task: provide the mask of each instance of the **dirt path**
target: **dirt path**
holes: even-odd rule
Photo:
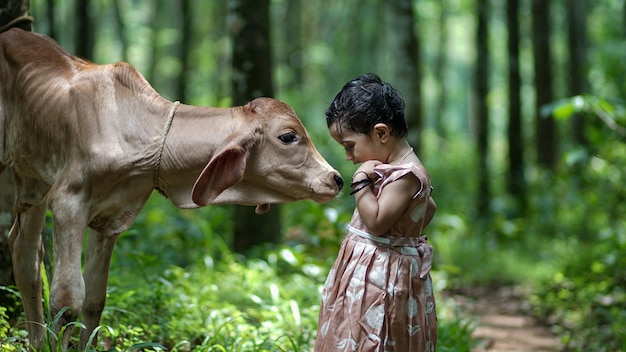
[[[479,324],[473,336],[480,341],[479,346],[473,349],[472,352],[554,352],[558,351],[559,339],[546,327],[538,325],[533,319],[524,313],[526,307],[525,294],[521,289],[507,287],[496,289],[465,289],[447,293],[461,306],[479,319]]]

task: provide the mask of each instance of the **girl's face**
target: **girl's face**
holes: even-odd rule
[[[376,133],[368,134],[357,133],[344,127],[341,127],[336,123],[330,126],[329,131],[333,139],[343,146],[346,154],[346,160],[352,161],[355,165],[370,160],[385,160],[384,150],[380,142],[379,138],[376,138]]]

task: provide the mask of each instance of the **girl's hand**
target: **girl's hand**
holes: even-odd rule
[[[374,171],[374,168],[379,165],[384,164],[380,161],[376,160],[370,160],[363,162],[360,167],[356,170],[353,176],[353,178],[357,178],[358,174],[360,174],[365,173],[370,179],[374,180],[378,178],[378,177]],[[359,177],[361,178],[364,176],[362,175]]]

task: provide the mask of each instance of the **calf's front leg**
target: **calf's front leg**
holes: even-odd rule
[[[85,349],[92,332],[98,327],[105,304],[110,262],[115,243],[117,238],[117,234],[108,235],[92,230],[88,236],[87,249],[85,259],[85,264],[83,276],[85,284],[86,294],[81,315],[82,321],[86,328],[81,331],[79,350]],[[92,343],[96,343],[95,337]]]
[[[41,232],[45,221],[46,205],[42,204],[34,205],[22,212],[18,212],[9,234],[9,243],[15,280],[23,302],[27,323],[30,344],[37,348],[41,348],[45,331],[42,301],[42,288],[41,265],[44,252],[41,237]]]
[[[69,197],[58,197],[63,201],[55,201],[50,205],[53,212],[54,224],[54,274],[50,291],[50,313],[53,320],[63,308],[67,307],[54,328],[54,332],[57,337],[63,327],[70,323],[75,321],[82,308],[85,296],[85,286],[82,275],[81,263],[82,247],[86,222],[86,216],[83,211],[84,207],[77,199]],[[68,327],[63,336],[62,349],[67,348],[72,328]]]

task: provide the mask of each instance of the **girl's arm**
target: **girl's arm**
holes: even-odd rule
[[[421,185],[415,178],[405,176],[385,186],[378,198],[374,195],[372,187],[367,187],[354,194],[357,208],[361,216],[363,222],[373,235],[381,235],[387,232],[398,220]],[[359,169],[355,174],[355,180],[359,171],[366,171]]]

